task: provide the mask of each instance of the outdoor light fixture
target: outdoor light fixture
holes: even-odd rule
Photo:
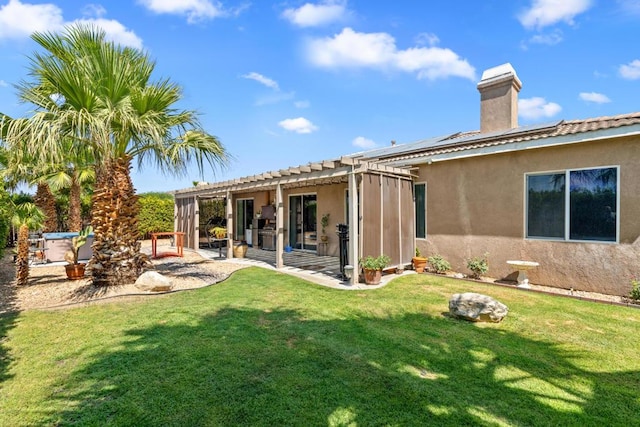
[[[354,267],[351,265],[345,265],[344,268],[344,274],[346,281],[350,281],[353,276]]]

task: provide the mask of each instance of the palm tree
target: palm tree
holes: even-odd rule
[[[29,230],[34,230],[42,227],[42,222],[44,218],[44,214],[35,204],[26,202],[16,206],[11,221],[18,229],[16,268],[16,279],[19,286],[27,285],[29,276]]]
[[[219,140],[202,129],[194,111],[176,109],[175,105],[181,98],[181,88],[167,79],[156,82],[150,81],[155,63],[141,50],[120,46],[106,41],[104,32],[93,27],[77,25],[68,28],[62,33],[35,33],[32,37],[45,51],[32,56],[31,81],[23,81],[18,86],[21,99],[36,106],[35,112],[24,125],[9,123],[6,139],[18,141],[26,137],[32,150],[39,152],[41,159],[49,156],[54,163],[62,161],[61,139],[68,138],[74,146],[86,149],[95,161],[96,184],[92,199],[92,224],[94,231],[93,256],[89,264],[95,285],[131,284],[138,277],[147,261],[146,255],[140,253],[137,221],[138,205],[130,174],[133,159],[140,168],[151,163],[165,173],[185,175],[193,163],[202,174],[205,164],[224,167],[229,157]]]
[[[59,192],[65,189],[69,189],[69,206],[67,222],[66,223],[68,231],[79,232],[83,229],[81,210],[83,188],[94,183],[95,179],[95,171],[93,167],[93,161],[88,153],[83,150],[82,152],[73,152],[74,145],[65,140],[63,150],[65,154],[63,162],[57,165],[51,165],[51,173],[45,176],[47,183],[53,191]]]
[[[58,220],[55,197],[48,184],[44,179],[40,178],[37,183],[36,193],[34,197],[34,204],[44,213],[44,219],[42,227],[42,231],[46,233],[58,231]]]

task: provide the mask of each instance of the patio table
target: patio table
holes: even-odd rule
[[[154,233],[151,233],[152,253],[152,258],[173,257],[171,256],[183,257],[184,232],[158,232]],[[176,248],[176,252],[167,252],[157,253],[157,243],[158,237],[162,237],[164,236],[170,236],[174,237]]]

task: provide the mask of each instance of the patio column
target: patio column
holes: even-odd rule
[[[226,196],[227,203],[226,204],[226,217],[227,221],[226,225],[227,231],[227,259],[233,258],[233,206],[232,193],[229,191],[227,191]]]
[[[279,269],[284,266],[283,258],[284,238],[284,207],[283,202],[282,187],[279,182],[276,187],[276,227],[277,231],[276,250],[276,268]]]
[[[348,247],[349,265],[353,266],[353,274],[351,278],[351,284],[355,286],[358,282],[359,274],[359,233],[358,235],[360,213],[358,211],[358,204],[357,202],[359,198],[357,182],[357,177],[352,165],[352,172],[348,175],[349,207],[349,242]]]
[[[191,240],[192,244],[192,249],[199,250],[200,246],[200,232],[199,228],[200,220],[200,205],[199,200],[201,199],[197,196],[194,196],[194,220],[193,235]]]

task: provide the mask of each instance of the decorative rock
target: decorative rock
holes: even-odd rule
[[[488,296],[476,293],[464,293],[462,294],[454,294],[449,301],[449,311],[452,316],[475,322],[491,322],[498,323],[508,314],[508,307],[500,302]]]
[[[164,292],[172,290],[174,286],[170,279],[154,271],[148,271],[140,275],[136,281],[135,286],[139,289],[143,291],[156,292]]]

